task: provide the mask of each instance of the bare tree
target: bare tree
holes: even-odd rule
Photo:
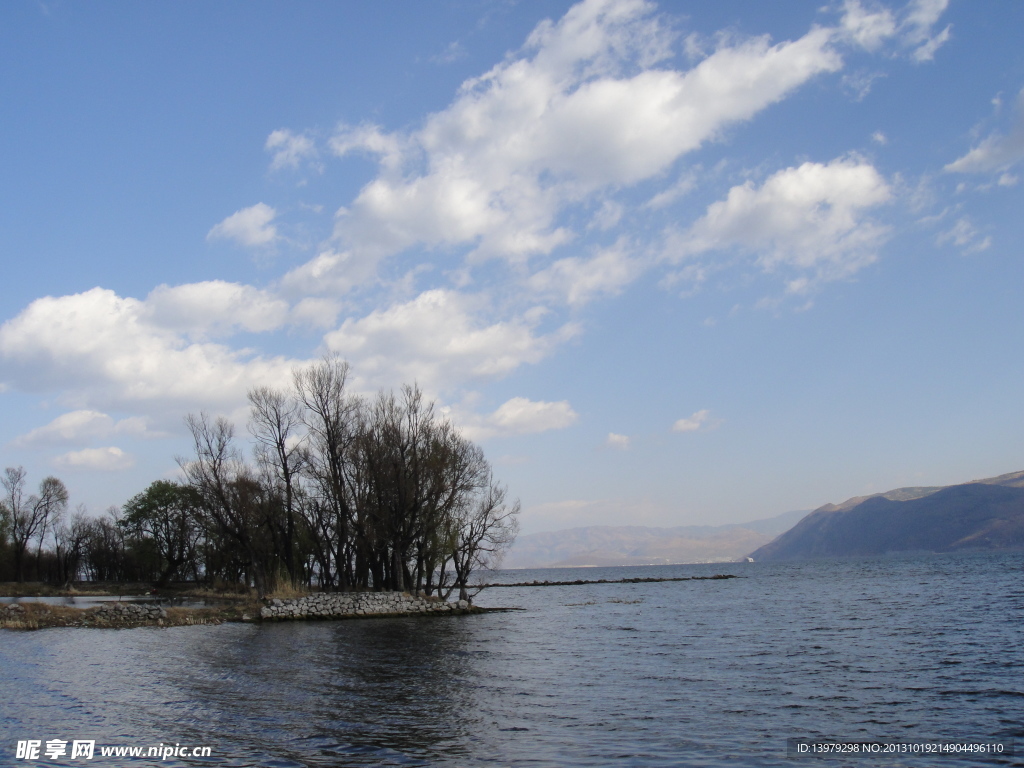
[[[34,500],[33,511],[40,519],[39,530],[37,536],[36,568],[37,573],[41,573],[41,563],[42,549],[47,533],[60,524],[68,503],[69,495],[64,483],[52,475],[41,481],[39,495],[30,497],[30,503]]]
[[[24,581],[24,557],[30,542],[37,537],[41,540],[51,520],[56,520],[66,507],[68,500],[68,493],[63,483],[58,479],[51,476],[44,479],[40,485],[39,494],[24,498],[24,490],[26,473],[23,467],[5,469],[4,477],[0,480],[6,493],[4,504],[8,510],[12,540],[14,548],[15,578],[19,582]]]
[[[12,526],[12,514],[9,508],[7,500],[0,500],[0,557],[4,558],[0,562],[0,575],[7,572],[9,565],[6,559],[8,555],[8,541]],[[1,581],[4,576],[0,576]]]
[[[128,577],[124,528],[120,524],[121,517],[119,508],[115,506],[107,507],[106,515],[88,521],[87,536],[83,553],[84,566],[90,580],[103,582],[112,581],[125,581]]]
[[[452,562],[455,573],[455,585],[459,590],[459,600],[471,600],[469,589],[470,578],[473,572],[480,569],[493,569],[499,566],[504,554],[514,541],[518,531],[518,517],[520,505],[518,500],[511,504],[507,503],[507,489],[489,478],[484,492],[467,504],[456,509],[450,523],[452,550]]]
[[[15,579],[20,582],[24,579],[22,563],[25,549],[29,538],[35,534],[38,523],[31,520],[28,515],[24,500],[25,471],[23,467],[14,468],[8,467],[1,481],[6,494],[3,504],[9,524],[9,528],[13,547]]]
[[[353,446],[359,433],[361,402],[346,391],[349,365],[334,354],[304,369],[295,370],[293,376],[296,395],[301,407],[301,417],[308,434],[308,451],[304,468],[314,487],[316,496],[305,508],[313,515],[310,527],[322,551],[320,559],[327,562],[327,573],[322,574],[329,584],[345,590],[353,583],[352,558],[353,495],[351,457]]]
[[[193,436],[195,457],[189,460],[179,459],[179,463],[189,483],[199,494],[203,501],[202,507],[222,536],[235,544],[242,555],[260,598],[273,589],[276,573],[274,548],[267,540],[268,528],[272,525],[277,501],[241,459],[233,445],[233,427],[225,418],[219,418],[212,423],[205,413],[186,417],[186,424]]]
[[[367,530],[372,533],[374,543],[370,566],[375,569],[375,587],[402,591],[411,585],[412,575],[409,571],[410,554],[423,523],[424,499],[423,489],[431,439],[430,431],[433,423],[432,404],[424,403],[421,392],[415,387],[404,387],[400,399],[392,392],[380,392],[374,401],[359,441],[359,464],[367,490],[360,496],[366,502],[361,515]]]
[[[495,484],[481,449],[463,437],[449,421],[439,418],[416,385],[403,387],[400,395],[381,391],[370,410],[359,443],[357,466],[360,480],[359,507],[365,507],[366,532],[372,535],[372,560],[375,586],[398,590],[452,591],[456,583],[465,597],[471,571],[495,563],[514,537],[518,504],[505,504],[506,490]],[[450,582],[448,566],[456,568]]]
[[[9,541],[11,528],[11,515],[9,510],[5,501],[0,501],[0,581],[4,581],[13,579],[13,549]]]
[[[63,520],[54,526],[54,553],[56,558],[58,582],[68,588],[80,573],[84,549],[90,536],[91,522],[87,515],[85,506],[80,504],[71,518],[70,522]]]
[[[485,489],[490,480],[490,469],[480,448],[462,436],[454,425],[446,420],[431,420],[429,431],[428,450],[422,467],[420,519],[415,542],[416,554],[415,574],[417,591],[423,590],[430,595],[434,588],[443,588],[452,547],[450,532],[458,511]]]
[[[250,406],[249,430],[256,441],[255,452],[256,460],[267,476],[280,486],[284,504],[284,518],[278,532],[286,568],[290,581],[295,584],[299,575],[295,557],[296,537],[296,511],[297,479],[308,453],[304,449],[304,441],[299,434],[302,423],[299,403],[284,392],[267,387],[256,387],[248,391]]]
[[[456,589],[468,600],[470,576],[476,569],[495,566],[515,535],[518,504],[506,502],[507,489],[495,483],[482,451],[437,412],[414,383],[397,392],[382,391],[370,402],[347,392],[349,365],[337,355],[329,355],[312,365],[293,371],[293,393],[261,386],[249,390],[249,430],[255,442],[255,465],[247,465],[233,445],[233,428],[226,420],[192,415],[186,419],[195,447],[194,458],[178,459],[191,487],[200,495],[207,540],[206,572],[254,583],[263,595],[286,570],[293,583],[318,581],[322,589],[376,588],[450,595]],[[149,529],[147,542],[157,535]]]

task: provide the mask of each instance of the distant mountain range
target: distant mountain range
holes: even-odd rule
[[[592,526],[520,536],[504,560],[504,568],[576,567],[726,562],[744,560],[748,553],[756,561],[875,555],[897,552],[940,552],[1024,549],[1024,470],[955,486],[904,487],[882,493],[855,497],[838,504],[826,504],[811,512],[795,511],[748,523],[716,526],[685,526],[665,528],[633,526]]]
[[[709,526],[686,526],[666,528],[631,526],[594,526],[519,536],[505,560],[503,568],[520,568],[647,565],[735,561],[743,558],[751,550],[766,544],[806,515],[807,510],[786,513],[772,518],[735,525]]]
[[[777,538],[755,550],[751,555],[755,561],[766,561],[849,556],[868,556],[899,552],[944,552],[1024,549],[1024,470],[955,486],[901,488],[879,494],[852,498],[838,505],[827,504],[815,510]]]

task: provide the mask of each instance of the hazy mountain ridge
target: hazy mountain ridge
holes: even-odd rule
[[[840,504],[826,504],[809,514],[790,530],[752,553],[754,560],[777,560],[845,556],[865,556],[914,551],[943,552],[1024,549],[1024,470],[953,486],[901,488],[879,494],[850,499]]]
[[[805,515],[807,511],[797,511],[747,523],[712,526],[645,527],[641,526],[592,526],[523,535],[518,538],[502,565],[507,568],[638,565],[734,561],[742,558],[753,549],[769,542]]]
[[[952,486],[930,486],[926,487],[903,487],[880,493],[853,497],[837,505],[833,504],[826,504],[813,511],[843,511],[851,509],[869,499],[881,497],[894,501],[907,501],[925,497]],[[990,478],[971,480],[968,484],[998,485],[1012,487],[1024,487],[1024,471],[1018,471]]]

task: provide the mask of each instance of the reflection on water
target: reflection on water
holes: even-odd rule
[[[282,744],[289,744],[302,755],[363,754],[372,765],[392,755],[411,757],[458,753],[464,719],[466,694],[460,688],[471,675],[461,649],[466,632],[457,622],[413,618],[331,623],[282,623],[239,634],[229,643],[204,643],[181,648],[182,656],[195,664],[190,673],[173,681],[184,701],[223,700],[222,686],[227,682],[238,694],[222,704],[217,715],[225,725],[245,721],[248,730],[258,723],[258,749],[270,755],[280,750]]]
[[[477,596],[478,604],[516,606],[520,611],[472,616],[113,630],[55,629],[32,633],[0,632],[0,701],[13,702],[0,709],[0,764],[12,756],[17,738],[96,738],[101,745],[175,743],[213,746],[213,764],[230,766],[495,765],[787,766],[785,739],[798,736],[868,739],[962,737],[1024,739],[1024,653],[1020,642],[1024,616],[1024,555],[787,563],[592,570],[587,578],[663,575],[703,575],[730,570],[744,577],[735,580],[494,589]],[[902,758],[885,765],[992,765],[959,757],[946,760]],[[510,581],[565,578],[565,571],[503,574]],[[994,764],[1024,764],[1024,759],[1000,758]],[[197,765],[198,761],[167,761],[166,765]]]

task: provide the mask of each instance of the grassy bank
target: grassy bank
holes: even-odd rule
[[[189,583],[180,583],[157,589],[147,583],[111,583],[88,582],[59,587],[43,583],[27,583],[5,582],[0,584],[0,597],[26,598],[15,607],[0,606],[0,629],[32,630],[53,627],[98,627],[181,626],[201,624],[217,624],[229,621],[246,621],[258,616],[261,605],[253,592],[246,590],[208,588]],[[38,603],[27,600],[34,597],[113,597],[117,596],[136,597],[174,598],[209,601],[211,605],[203,607],[169,607],[164,610],[165,615],[157,620],[129,615],[115,616],[104,615],[94,607],[86,608]]]
[[[127,628],[149,626],[163,627],[218,624],[230,621],[242,621],[249,620],[258,615],[259,603],[240,603],[208,608],[165,608],[165,616],[158,619],[141,619],[131,616],[103,616],[95,609],[85,609],[63,606],[55,606],[38,603],[25,603],[18,605],[19,610],[0,609],[0,629],[31,630],[60,627],[99,628]]]
[[[59,587],[41,582],[0,582],[0,597],[83,597],[116,596],[142,596],[151,595],[157,597],[227,600],[248,599],[255,593],[251,590],[235,587],[211,587],[190,582],[180,582],[161,587],[148,583],[90,582],[77,582],[65,587]],[[283,590],[281,597],[295,596],[291,590]]]
[[[106,628],[161,627],[219,624],[225,622],[260,621],[261,609],[276,597],[276,603],[305,597],[312,593],[285,587],[262,601],[251,591],[212,589],[184,583],[155,591],[149,584],[81,584],[69,589],[59,589],[43,584],[0,583],[0,596],[24,598],[28,601],[0,607],[0,629],[31,630],[59,627]],[[87,608],[31,602],[31,597],[73,597],[138,596],[151,595],[157,598],[182,598],[207,601],[208,605],[200,607],[171,607],[161,608],[150,601],[111,601]],[[421,616],[456,615],[494,610],[474,607],[458,608],[451,604],[452,610],[432,612],[381,613],[354,611],[350,614],[326,617],[308,616],[305,620],[325,619],[329,620],[379,618],[413,615]],[[437,597],[425,599],[430,603],[442,602]]]

